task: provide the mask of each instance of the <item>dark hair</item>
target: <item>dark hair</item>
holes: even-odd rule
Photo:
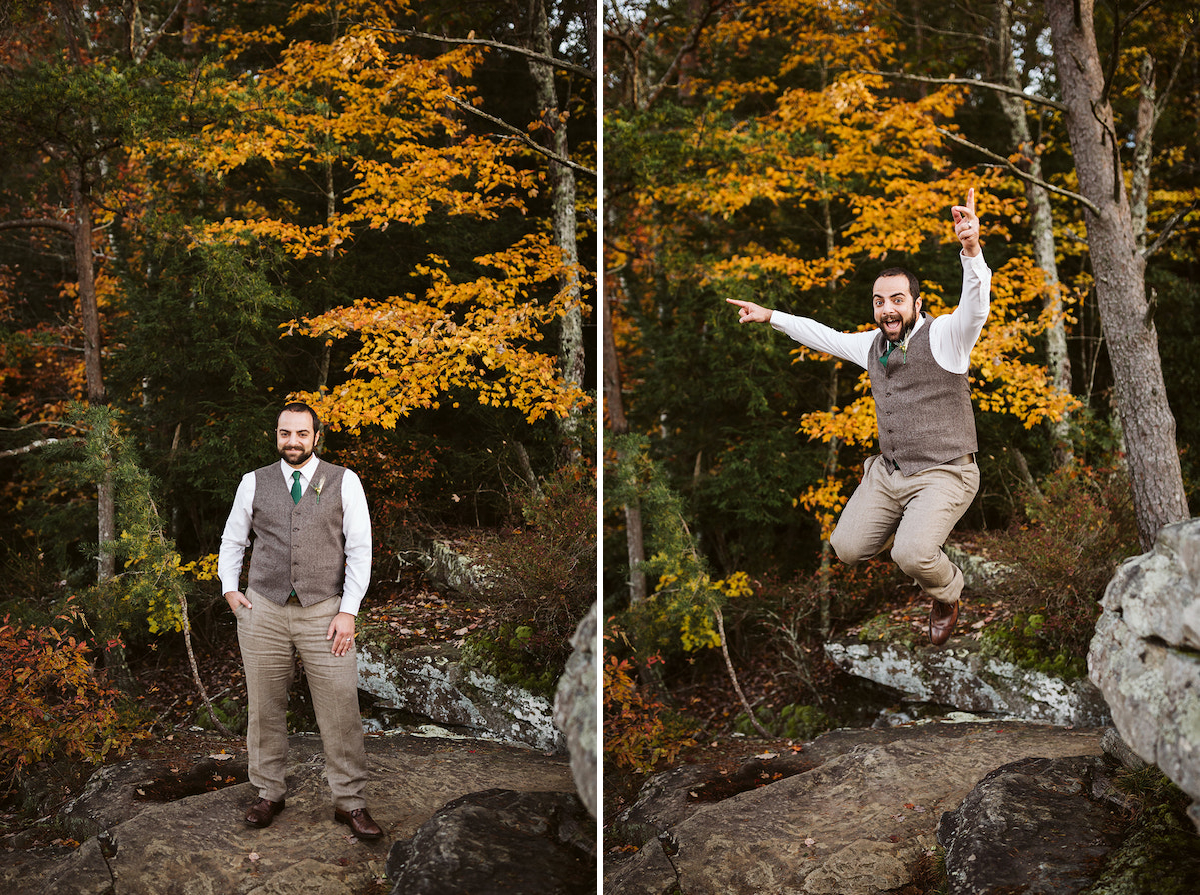
[[[897,276],[903,276],[907,279],[910,293],[915,303],[920,297],[920,286],[919,281],[915,274],[906,269],[898,267],[893,267],[880,272],[876,278],[876,282],[879,278]]]
[[[293,412],[297,413],[306,412],[310,415],[313,422],[313,427],[314,435],[320,434],[321,430],[321,422],[315,410],[305,403],[301,402],[291,402],[284,406],[280,412],[280,416],[284,412]]]

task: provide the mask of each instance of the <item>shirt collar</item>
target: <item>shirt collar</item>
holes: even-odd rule
[[[896,343],[898,346],[906,350],[911,338],[924,326],[925,316],[923,312],[918,312],[916,321],[913,326],[899,343]],[[884,346],[886,351],[886,347],[889,343],[885,336]]]
[[[317,455],[314,453],[300,470],[302,479],[306,483],[311,480],[320,461]],[[281,458],[279,464],[286,481],[289,485],[292,481],[292,473],[296,470]]]

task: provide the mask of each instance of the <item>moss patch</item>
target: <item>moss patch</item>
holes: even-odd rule
[[[769,707],[761,707],[754,713],[760,724],[774,736],[791,740],[810,740],[835,726],[834,721],[820,709],[809,705],[786,705],[777,714]],[[759,736],[757,731],[746,714],[742,714],[735,720],[734,731],[748,736]]]
[[[1086,656],[1069,655],[1062,652],[1050,653],[1047,631],[1053,627],[1053,622],[1041,613],[1020,613],[1009,619],[994,622],[982,631],[980,639],[982,655],[987,658],[995,658],[1011,662],[1019,667],[1069,681],[1081,679],[1087,676]]]

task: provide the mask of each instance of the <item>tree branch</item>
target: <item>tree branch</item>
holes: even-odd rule
[[[64,439],[54,438],[49,438],[35,441],[21,447],[0,451],[0,459],[25,454],[44,447],[61,442]]]
[[[1155,124],[1159,118],[1166,103],[1168,95],[1172,92],[1179,73],[1183,66],[1186,57],[1188,44],[1200,33],[1200,21],[1190,31],[1183,33],[1182,41],[1180,49],[1165,86],[1158,91],[1155,112]]]
[[[544,155],[557,163],[593,178],[597,176],[595,170],[582,166],[547,149],[534,141],[526,134],[504,121],[480,110],[469,104],[447,93],[446,98],[452,103],[463,110],[480,117],[505,130],[511,138],[523,143],[530,148]]]
[[[58,230],[73,235],[74,227],[70,222],[47,218],[27,219],[0,221],[0,231],[18,229],[28,229],[41,228]]]
[[[859,69],[851,69],[857,73],[874,75],[886,78],[933,84],[951,85],[972,88],[981,87],[996,92],[1009,94],[1036,105],[1043,105],[1064,113],[1068,110],[1064,104],[1038,94],[1030,94],[1009,85],[972,79],[948,78],[941,78],[913,75],[901,72],[887,72]]]
[[[186,0],[178,0],[175,7],[163,21],[162,25],[153,33],[148,40],[139,46],[133,54],[135,62],[140,63],[145,61],[154,50],[166,33],[167,29],[183,7]],[[136,49],[131,46],[131,51]]]
[[[936,128],[938,133],[955,143],[978,152],[991,159],[1005,166],[1011,173],[1025,181],[1053,193],[1075,201],[1087,208],[1098,216],[1100,212],[1099,208],[1083,195],[1061,188],[1033,176],[1015,166],[1010,160],[980,145],[966,139],[943,128]]]
[[[722,654],[735,691],[742,705],[745,709],[750,722],[758,733],[765,739],[770,739],[771,735],[758,720],[741,687],[732,664],[728,648],[722,613],[719,607],[714,607],[715,616],[717,621]]]
[[[573,73],[592,81],[596,80],[596,73],[591,69],[561,60],[526,48],[497,41],[474,38],[453,38],[407,29],[371,28],[378,32],[430,40],[447,44],[485,46],[512,52],[556,68]]]
[[[695,49],[704,28],[710,18],[722,4],[722,0],[711,0],[707,4],[703,14],[698,17],[687,37],[679,49],[663,76],[651,91],[645,103],[647,109],[662,93],[668,83],[675,75],[681,65],[684,58]]]
[[[1165,244],[1180,221],[1199,206],[1200,202],[1193,201],[1189,207],[1178,210],[1171,215],[1152,244],[1145,248],[1142,253],[1144,258],[1148,258],[1155,253]]]
[[[1108,101],[1120,53],[1120,43],[1124,30],[1143,12],[1161,0],[1144,0],[1137,7],[1122,20],[1118,26],[1113,29],[1112,44],[1109,62],[1109,67],[1101,95],[1100,101],[1103,103]]]

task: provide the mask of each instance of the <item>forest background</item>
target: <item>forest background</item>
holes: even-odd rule
[[[61,760],[104,761],[162,721],[143,703],[163,666],[195,651],[203,661],[236,649],[214,569],[221,533],[240,475],[274,460],[274,420],[289,396],[311,401],[326,423],[323,457],[357,470],[368,492],[375,535],[374,595],[397,578],[396,553],[431,535],[500,539],[503,581],[484,624],[471,624],[480,662],[553,684],[575,625],[594,600],[596,574],[595,289],[597,156],[595,6],[589,2],[468,4],[435,0],[126,0],[119,2],[4,0],[0,10],[0,350],[0,578],[0,790]]]
[[[725,298],[749,300],[846,330],[871,329],[870,288],[877,271],[896,264],[918,272],[926,308],[937,315],[955,307],[963,277],[949,209],[975,188],[986,259],[993,272],[991,314],[970,366],[983,483],[956,536],[963,546],[1021,570],[1004,595],[971,594],[963,628],[994,649],[1067,675],[1081,675],[1101,591],[1119,560],[1147,549],[1158,526],[1187,517],[1197,501],[1200,430],[1196,363],[1200,222],[1200,63],[1196,9],[1175,0],[1126,5],[1009,0],[975,3],[688,0],[604,0],[604,73],[605,603],[606,796],[632,792],[621,775],[660,767],[693,744],[732,730],[809,738],[828,722],[833,674],[820,649],[826,637],[902,622],[890,635],[911,639],[926,608],[885,561],[850,570],[835,562],[826,539],[874,444],[875,419],[865,372],[802,348],[769,327],[741,327]]]

